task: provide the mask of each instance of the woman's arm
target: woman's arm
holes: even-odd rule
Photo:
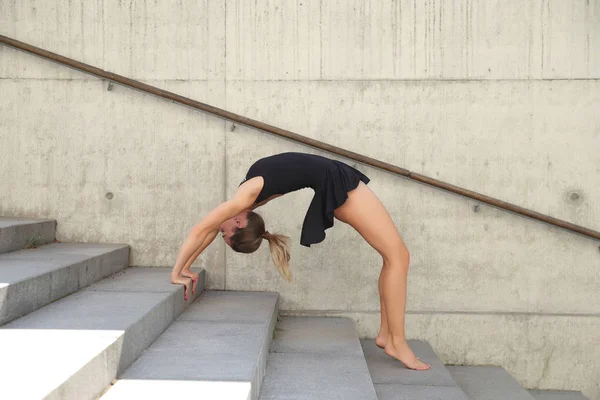
[[[228,219],[233,217],[243,211],[248,205],[244,202],[234,199],[221,204],[213,210],[197,224],[193,227],[182,245],[176,260],[171,276],[172,280],[179,278],[182,270],[199,247],[203,244],[209,233],[218,229],[219,225]]]
[[[191,278],[192,282],[192,295],[194,294],[198,283],[198,274],[190,270],[191,265],[196,259],[202,251],[212,243],[218,234],[218,230],[210,232],[200,247],[196,251],[184,266],[181,272],[182,279]],[[172,282],[175,283],[186,283],[182,282]],[[187,294],[186,299],[187,301]]]
[[[184,266],[190,265],[200,253],[212,240],[207,240],[212,232],[217,232],[220,225],[225,221],[237,215],[243,211],[251,207],[254,201],[262,188],[262,177],[259,182],[254,179],[240,186],[233,198],[219,205],[208,214],[198,223],[191,230],[181,247],[171,274],[171,279],[173,283],[185,284],[188,290],[190,280],[181,276],[182,271]],[[197,250],[203,246],[205,241],[208,243],[199,251]]]
[[[182,274],[188,270],[191,266],[191,265],[196,259],[202,251],[212,243],[216,237],[218,233],[218,230],[213,230],[215,231],[210,232],[205,239],[201,245],[196,251],[189,259],[182,269]],[[186,276],[188,275],[183,275]]]

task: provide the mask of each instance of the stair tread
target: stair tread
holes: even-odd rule
[[[21,225],[26,225],[39,223],[44,222],[55,222],[51,219],[37,218],[33,218],[11,217],[0,217],[0,228],[4,228]]]
[[[418,385],[396,384],[375,384],[376,392],[379,400],[413,400],[417,399],[430,400],[467,400],[468,398],[460,387],[456,386],[432,385]]]
[[[508,398],[516,400],[533,400],[534,398],[526,389],[522,388],[518,382],[503,368],[495,366],[447,366],[448,369],[455,380],[473,400],[489,400],[504,399]]]
[[[27,218],[5,217],[0,217],[0,254],[17,250],[22,249],[28,245],[42,245],[47,243],[51,243],[55,241],[56,225],[56,221],[48,219]]]
[[[455,399],[466,400],[467,396],[454,380],[431,346],[427,342],[416,340],[409,340],[408,342],[411,348],[420,359],[432,366],[428,371],[417,371],[408,369],[400,362],[390,357],[381,349],[377,347],[374,340],[360,340],[378,396],[380,400],[424,398],[422,399]]]
[[[129,262],[129,246],[119,244],[59,243],[52,243],[35,249],[21,250],[0,254],[0,325],[7,323],[77,291],[78,290],[109,276],[127,267]]]
[[[558,391],[534,390],[529,390],[530,394],[536,399],[543,400],[588,400],[581,392],[573,391]]]
[[[416,340],[409,340],[408,342],[411,348],[420,359],[432,366],[431,370],[425,371],[417,371],[408,369],[400,362],[388,356],[383,350],[376,346],[374,340],[362,340],[361,343],[371,374],[374,384],[395,384],[441,386],[456,386],[456,383],[448,371],[428,343]]]
[[[175,393],[186,396],[202,394],[202,399],[249,399],[252,393],[258,392],[263,373],[260,369],[261,359],[264,364],[277,313],[278,294],[265,292],[242,292],[206,291],[164,332],[103,396],[102,400],[141,398],[157,398]]]
[[[363,400],[378,399],[360,345],[353,321],[345,318],[286,317],[276,325],[276,332],[267,363],[267,369],[260,398],[262,400],[293,399],[359,399]]]
[[[0,282],[7,284],[18,282],[29,278],[38,276],[43,273],[66,267],[83,260],[100,256],[121,249],[127,249],[128,245],[116,244],[69,243],[54,243],[33,249],[15,251],[8,253],[0,254]]]

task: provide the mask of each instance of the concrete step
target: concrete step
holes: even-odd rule
[[[27,315],[0,328],[0,375],[1,379],[0,399],[69,399],[84,400],[97,398],[119,374],[125,370],[171,323],[186,307],[182,286],[170,284],[170,269],[129,268],[100,282]],[[203,287],[204,275],[202,270],[199,287]]]
[[[287,317],[280,320],[276,327],[276,332],[269,355],[266,373],[260,397],[261,400],[310,400],[314,399],[377,400],[376,394],[353,321],[345,318]]]
[[[107,391],[101,400],[142,399],[200,398],[204,400],[226,399],[231,400],[257,400],[264,373],[268,350],[278,313],[278,293],[207,291],[167,329],[165,333],[123,374],[113,387]]]
[[[543,400],[588,400],[581,392],[569,391],[551,391],[533,390],[529,390],[530,394],[536,399]]]
[[[56,221],[52,220],[42,219],[14,218],[8,217],[0,217],[0,253],[8,252],[22,249],[26,247],[34,246],[38,246],[54,242],[55,238]]]
[[[413,399],[418,400],[422,399],[433,400],[437,399],[452,400],[468,400],[467,396],[454,380],[446,368],[428,343],[421,341],[410,340],[409,345],[418,357],[425,362],[431,365],[431,369],[426,371],[409,370],[400,362],[386,355],[384,351],[377,347],[374,340],[362,340],[361,343],[369,369],[379,400],[396,400]]]
[[[534,397],[515,380],[507,371],[500,367],[494,366],[448,366],[447,368],[454,379],[473,400],[498,400],[502,399],[521,400],[534,400]]]
[[[129,263],[129,247],[125,245],[105,244],[54,243],[34,249],[22,250],[0,254],[0,325],[25,315],[127,267]]]

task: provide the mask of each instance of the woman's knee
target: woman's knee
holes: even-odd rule
[[[389,251],[382,255],[384,260],[384,265],[395,266],[401,266],[407,269],[410,263],[410,253],[405,245],[403,244],[396,246],[393,250]]]

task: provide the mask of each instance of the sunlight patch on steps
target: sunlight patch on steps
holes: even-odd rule
[[[121,379],[101,397],[101,400],[132,399],[136,398],[147,399],[152,399],[183,398],[191,398],[190,396],[207,400],[220,400],[224,399],[237,400],[250,400],[251,396],[251,382],[217,381],[192,381],[170,380],[139,380]]]

